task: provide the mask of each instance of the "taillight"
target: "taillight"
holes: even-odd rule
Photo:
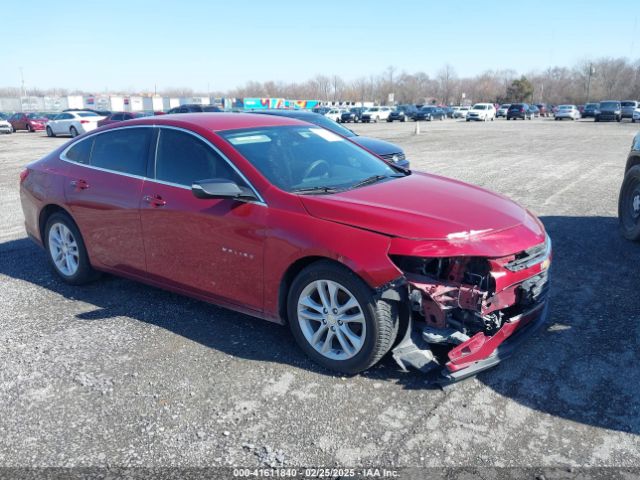
[[[80,123],[83,124],[87,124],[91,122],[88,120],[81,120]]]
[[[30,172],[28,169],[24,169],[20,174],[20,184],[22,184],[28,176]]]

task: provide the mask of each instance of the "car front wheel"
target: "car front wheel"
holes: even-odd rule
[[[629,240],[636,241],[640,241],[640,165],[637,165],[628,170],[624,178],[619,197],[618,209],[620,230],[623,236]]]
[[[58,275],[67,283],[75,285],[85,284],[97,278],[98,274],[91,266],[83,239],[76,225],[67,214],[61,212],[50,215],[46,223],[43,241],[51,264]]]
[[[292,333],[299,345],[306,354],[318,363],[328,368],[342,373],[353,374],[366,370],[378,362],[391,348],[397,335],[398,327],[398,315],[397,304],[376,298],[374,292],[357,276],[347,268],[329,261],[319,261],[305,268],[294,281],[288,294],[288,318]]]

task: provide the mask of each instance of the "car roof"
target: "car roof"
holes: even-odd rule
[[[268,115],[248,113],[214,112],[201,112],[197,113],[170,114],[150,117],[143,117],[137,120],[130,121],[129,125],[150,125],[187,126],[199,128],[203,128],[210,131],[217,131],[278,126],[285,126],[308,125],[308,123],[297,119],[273,115]]]

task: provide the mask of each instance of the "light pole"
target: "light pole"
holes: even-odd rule
[[[588,77],[587,92],[587,96],[586,103],[589,103],[590,97],[590,89],[591,79],[592,77],[595,73],[595,69],[594,69],[592,64],[590,62],[589,67]]]

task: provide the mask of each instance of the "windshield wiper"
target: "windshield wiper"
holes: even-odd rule
[[[325,186],[315,186],[311,187],[303,187],[290,190],[293,193],[299,193],[303,194],[310,193],[317,193],[321,194],[326,193],[335,193],[338,191],[336,188]]]
[[[351,186],[350,189],[353,189],[367,185],[375,183],[384,179],[391,178],[395,178],[404,177],[404,174],[396,175],[381,175],[377,174],[379,175],[374,175],[366,178],[359,182]]]

